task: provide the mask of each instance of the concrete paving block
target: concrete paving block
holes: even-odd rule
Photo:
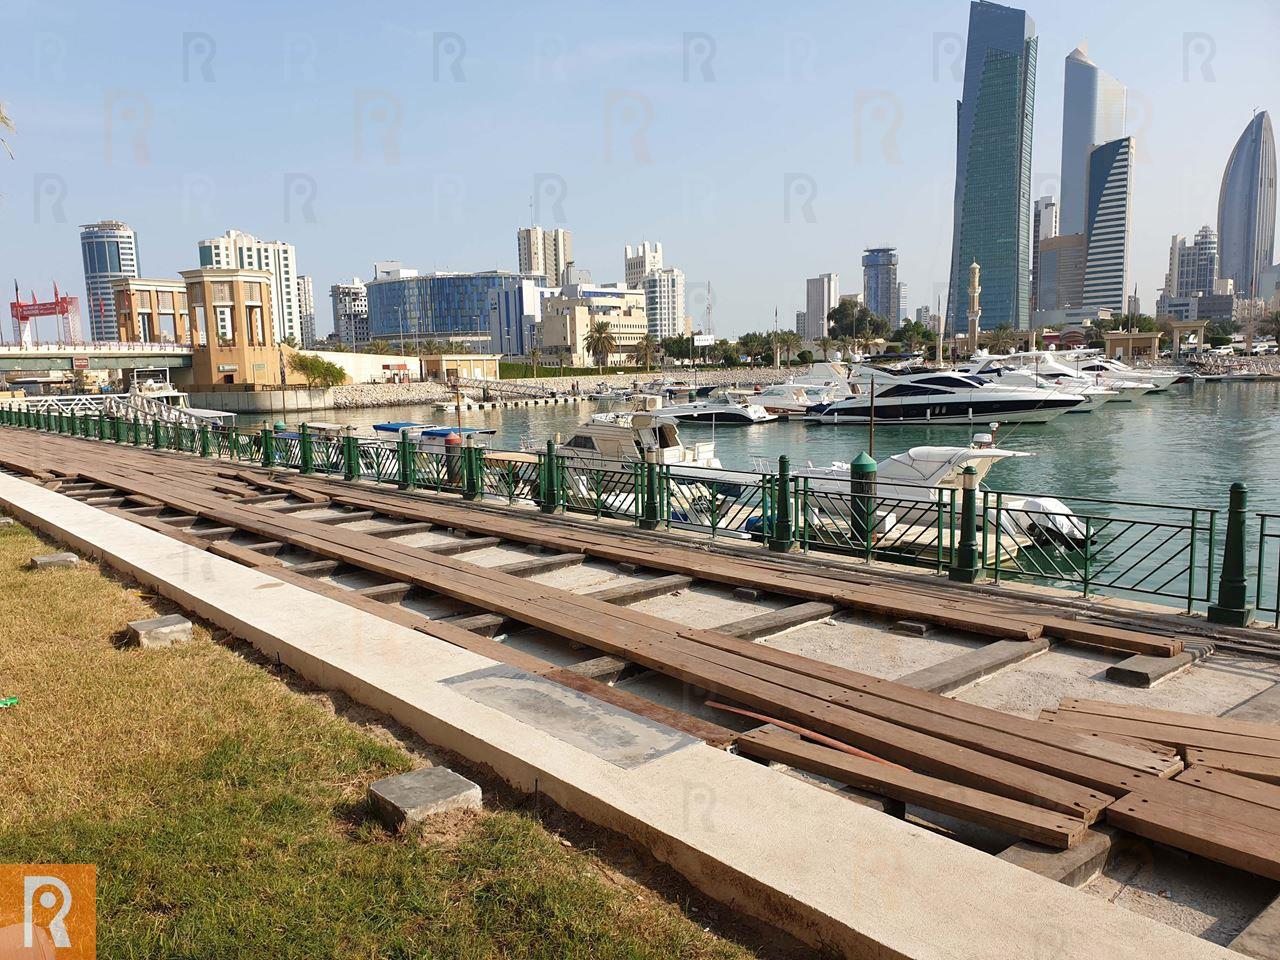
[[[167,647],[192,640],[193,628],[191,621],[177,613],[128,623],[128,636],[139,646],[145,648]]]
[[[368,785],[368,799],[376,815],[389,829],[397,830],[404,826],[419,823],[437,814],[458,809],[480,809],[483,803],[480,786],[444,767],[428,767],[383,779]]]
[[[1280,723],[1280,683],[1277,683],[1223,713],[1222,716],[1241,720],[1264,723]]]
[[[1081,887],[1099,874],[1105,867],[1115,845],[1117,833],[1114,829],[1103,826],[1094,826],[1071,848],[1064,850],[1053,849],[1031,841],[1022,841],[1011,846],[1000,854],[999,858],[1071,887]]]
[[[892,629],[895,632],[923,637],[928,635],[931,630],[931,625],[923,622],[908,620],[898,620],[893,624]]]
[[[12,518],[6,517],[0,517],[0,528],[12,527],[15,526],[15,522]]]
[[[80,563],[80,559],[75,553],[67,552],[60,552],[32,558],[30,568],[34,570],[40,570],[54,568],[64,568],[75,567]]]
[[[897,678],[896,682],[918,689],[938,693],[948,693],[1037,655],[1049,649],[1051,642],[1043,637],[1032,641],[1010,640],[996,641]]]
[[[638,569],[637,565],[629,562],[622,562],[617,564],[616,569],[623,574],[632,574],[636,573]]]
[[[760,599],[760,591],[753,588],[743,587],[739,587],[733,590],[734,597],[740,600],[753,601]]]
[[[1148,688],[1199,661],[1213,651],[1212,645],[1207,645],[1184,646],[1184,652],[1172,657],[1162,657],[1142,655],[1135,655],[1109,667],[1106,672],[1107,679],[1127,686]]]
[[[1265,909],[1228,945],[1230,949],[1256,960],[1280,960],[1280,897]]]

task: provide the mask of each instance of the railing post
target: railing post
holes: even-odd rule
[[[135,413],[132,423],[132,442],[134,446],[140,446],[142,443],[142,426],[139,418]]]
[[[539,492],[542,513],[555,513],[560,500],[558,487],[559,475],[555,440],[549,439],[543,461],[543,468],[541,472],[541,488]]]
[[[875,520],[875,499],[874,494],[877,475],[877,462],[864,450],[850,465],[851,522],[850,527],[851,532],[856,538],[860,538],[864,548],[864,558],[871,560],[874,548]]]
[[[105,412],[100,412],[98,416],[98,439],[104,442],[107,438],[107,422]]]
[[[158,418],[152,421],[152,447],[157,450],[161,449],[163,444],[162,439],[162,428],[160,420]]]
[[[483,450],[468,443],[462,448],[463,482],[463,498],[470,501],[480,499],[483,487]]]
[[[274,433],[272,427],[263,427],[261,431],[261,462],[264,467],[271,467],[275,465],[274,442]]]
[[[303,475],[314,473],[314,459],[313,440],[307,429],[306,423],[302,423],[299,428],[300,471]]]
[[[643,474],[641,488],[642,502],[638,520],[639,528],[646,530],[656,530],[660,521],[658,478],[658,468],[655,451],[647,450],[641,467]]]
[[[791,499],[790,492],[791,482],[789,466],[789,458],[785,455],[780,455],[778,461],[778,471],[774,479],[776,492],[774,497],[775,517],[773,528],[773,534],[768,543],[769,550],[776,552],[787,552],[793,548],[793,525],[791,513]]]
[[[345,435],[343,439],[343,476],[346,481],[356,481],[360,476],[359,453],[359,446],[357,438],[353,435]]]
[[[397,445],[399,481],[399,488],[404,489],[412,489],[415,485],[415,471],[414,442],[410,439],[407,428],[401,428]]]
[[[1247,585],[1245,560],[1246,546],[1245,528],[1247,512],[1247,487],[1242,481],[1231,484],[1223,558],[1219,583],[1218,602],[1208,607],[1208,620],[1223,625],[1242,627],[1247,626],[1252,617],[1253,607],[1247,604]]]
[[[977,498],[978,480],[976,467],[969,465],[964,468],[962,475],[963,490],[962,494],[961,535],[956,564],[949,570],[949,579],[957,582],[974,583],[979,578],[980,570],[977,531]]]
[[[79,418],[74,409],[70,414],[70,432],[72,436],[79,436],[80,430]]]

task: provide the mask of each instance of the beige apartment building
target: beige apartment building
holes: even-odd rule
[[[190,344],[190,323],[186,284],[181,280],[130,278],[114,278],[110,284],[118,331],[118,338],[121,342]]]
[[[276,387],[286,380],[282,351],[276,341],[272,308],[272,274],[267,270],[207,267],[180,272],[186,287],[192,320],[193,376],[195,384],[220,386],[252,384]]]
[[[563,354],[568,365],[585,366],[595,363],[585,346],[593,321],[608,321],[617,349],[609,357],[609,363],[627,362],[636,343],[649,332],[644,292],[619,285],[594,286],[582,285],[568,285],[558,295],[546,298],[543,302],[538,346],[549,356]]]

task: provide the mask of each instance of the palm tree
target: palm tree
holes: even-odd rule
[[[845,336],[838,338],[838,344],[845,360],[847,360],[858,353],[858,346],[856,338],[851,336]]]
[[[835,346],[835,340],[829,336],[822,336],[815,341],[816,345],[822,352],[824,362],[828,360],[830,350]]]
[[[795,331],[781,331],[778,335],[778,346],[785,353],[787,360],[787,366],[790,367],[792,363],[792,356],[803,346],[803,340],[799,333]]]
[[[389,354],[391,351],[391,346],[388,341],[380,339],[376,339],[369,342],[368,347],[368,352],[375,354]]]
[[[533,378],[536,379],[538,375],[539,362],[542,356],[542,350],[536,346],[529,349],[528,354],[532,367]]]
[[[637,364],[643,363],[647,371],[651,371],[653,363],[657,358],[660,347],[660,342],[657,337],[651,334],[646,334],[639,338],[634,347],[633,351],[634,359]]]
[[[3,103],[0,103],[0,130],[14,131],[15,127],[11,118],[7,113]],[[12,159],[14,155],[13,151],[8,142],[4,137],[0,137],[0,144]]]
[[[993,353],[1010,353],[1017,346],[1018,334],[1009,325],[1001,325],[987,334],[987,347]]]
[[[611,331],[611,323],[606,320],[593,320],[585,340],[584,345],[588,353],[596,360],[599,371],[601,374],[610,354],[616,351],[617,347],[616,340]]]

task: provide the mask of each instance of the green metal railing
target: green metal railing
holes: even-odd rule
[[[463,445],[427,450],[406,435],[393,441],[299,431],[249,430],[217,425],[195,428],[159,421],[147,423],[102,415],[57,415],[0,404],[0,426],[64,433],[84,438],[437,492],[624,521],[645,529],[676,529],[757,542],[774,551],[828,552],[931,569],[957,580],[1029,581],[1078,590],[1084,594],[1125,592],[1176,602],[1189,611],[1203,605],[1217,622],[1246,622],[1252,611],[1244,594],[1247,490],[1233,487],[1229,523],[1220,523],[1220,509],[1077,497],[1049,498],[978,489],[976,473],[960,488],[877,482],[874,461],[864,455],[853,462],[848,480],[792,474],[785,456],[774,471],[737,471],[641,462],[585,461],[565,456],[549,444],[546,452],[511,452]],[[1256,607],[1280,623],[1280,514],[1261,514],[1252,586]]]
[[[1259,513],[1259,526],[1255,580],[1255,592],[1256,610],[1270,614],[1274,625],[1280,628],[1280,514]]]

